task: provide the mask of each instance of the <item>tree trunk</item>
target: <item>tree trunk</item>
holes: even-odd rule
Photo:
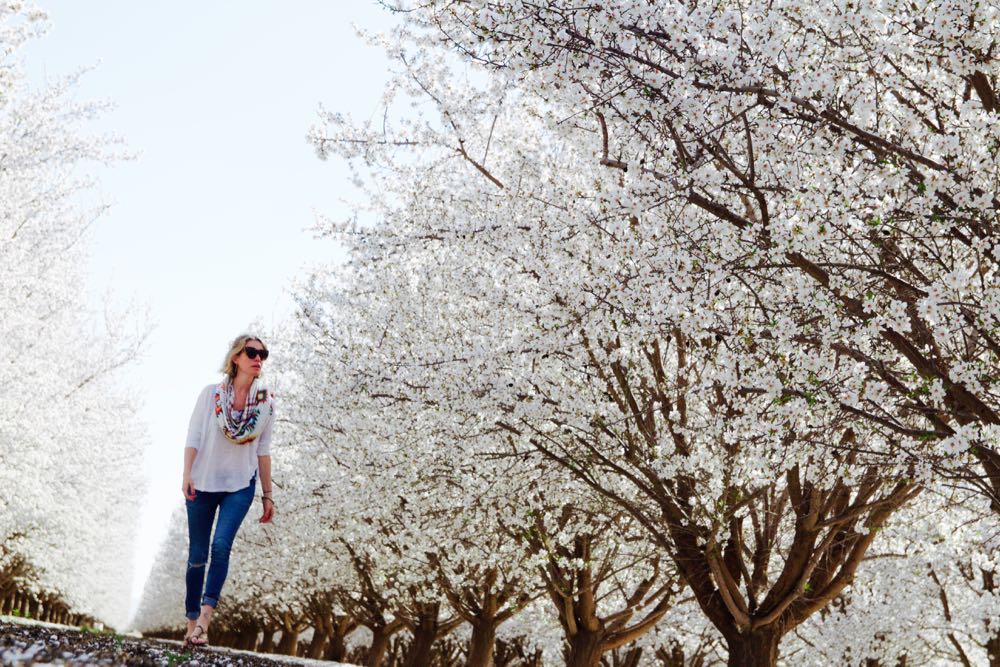
[[[306,656],[311,659],[319,659],[324,657],[324,652],[327,647],[327,642],[330,634],[328,630],[320,625],[320,627],[314,627],[314,633]]]
[[[269,626],[264,628],[262,640],[258,651],[264,653],[270,653],[274,652],[274,637],[275,629]]]
[[[254,651],[256,648],[258,634],[259,630],[255,627],[248,627],[240,632],[237,641],[237,648],[244,650]]]
[[[578,626],[578,631],[569,639],[570,643],[566,655],[566,667],[600,667],[601,654],[600,643],[600,633],[589,632]]]
[[[366,667],[381,667],[384,656],[388,647],[390,635],[384,626],[372,629],[373,636],[371,645],[368,651],[368,656],[366,662]]]
[[[296,630],[286,628],[282,630],[281,638],[275,652],[279,654],[288,655],[294,657],[297,655],[298,633]]]
[[[437,632],[436,608],[433,617],[427,615],[419,617],[419,621],[413,629],[413,639],[405,658],[404,667],[425,667],[430,664],[432,646],[436,638]]]
[[[496,632],[496,624],[490,619],[474,624],[468,650],[467,667],[493,667],[493,655]]]
[[[1000,667],[1000,633],[996,633],[991,635],[987,641],[986,646],[989,667]]]
[[[329,638],[324,658],[325,660],[337,662],[343,662],[346,656],[347,651],[346,644],[346,633],[339,631],[335,631]],[[338,623],[337,630],[341,630]]]
[[[777,667],[778,649],[781,637],[779,633],[773,630],[762,629],[731,637],[727,643],[729,654],[727,667]]]

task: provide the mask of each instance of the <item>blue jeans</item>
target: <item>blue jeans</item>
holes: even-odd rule
[[[256,474],[246,488],[233,492],[209,492],[196,490],[194,500],[186,500],[189,534],[189,556],[187,565],[185,609],[187,618],[193,620],[199,617],[201,604],[216,607],[227,575],[231,548],[237,532],[253,502],[256,479]],[[211,543],[211,560],[206,583],[205,573],[209,555],[210,537],[218,508],[218,517]]]

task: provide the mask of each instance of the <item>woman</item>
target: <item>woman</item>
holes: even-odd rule
[[[187,643],[196,646],[208,644],[208,628],[227,574],[230,551],[235,536],[253,501],[258,473],[262,491],[262,514],[259,523],[270,523],[274,514],[272,490],[270,448],[273,419],[273,400],[260,378],[263,364],[270,353],[259,337],[243,334],[232,342],[222,369],[225,376],[221,383],[209,385],[200,394],[191,417],[185,450],[182,492],[186,499],[189,534],[189,554],[186,578]],[[217,509],[218,515],[209,563],[209,542]]]

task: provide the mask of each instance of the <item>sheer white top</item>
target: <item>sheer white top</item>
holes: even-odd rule
[[[211,492],[231,492],[247,488],[258,468],[258,456],[270,455],[270,448],[274,415],[273,411],[262,428],[260,437],[248,444],[237,445],[228,440],[217,423],[214,411],[214,391],[218,384],[210,384],[200,393],[191,416],[185,447],[197,450],[190,474],[196,490]]]

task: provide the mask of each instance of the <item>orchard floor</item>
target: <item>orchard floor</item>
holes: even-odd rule
[[[48,665],[131,665],[147,667],[280,667],[288,665],[335,667],[352,667],[339,663],[276,655],[267,655],[218,647],[186,648],[181,642],[106,633],[86,632],[74,627],[43,623],[0,615],[0,665],[7,666]]]

